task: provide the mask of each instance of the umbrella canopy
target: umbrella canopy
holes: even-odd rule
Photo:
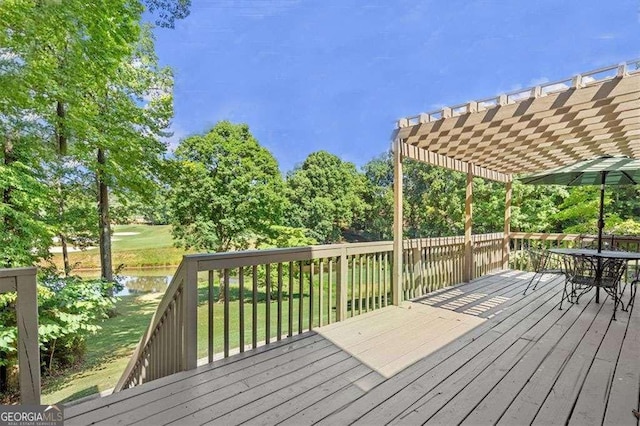
[[[603,156],[550,170],[526,176],[520,179],[525,184],[558,185],[572,186],[589,185],[601,185],[598,229],[598,252],[602,250],[602,236],[604,225],[604,192],[606,184],[616,185],[635,184],[640,183],[640,160],[632,159],[628,157]]]
[[[605,184],[613,185],[636,184],[640,183],[640,160],[632,159],[628,157],[619,157],[605,156],[579,162],[571,165],[561,167],[547,171],[537,173],[523,177],[521,181],[526,184],[552,184],[570,186],[593,185],[602,185],[603,173],[605,178]]]

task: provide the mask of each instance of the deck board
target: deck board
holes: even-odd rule
[[[126,424],[155,425],[168,424],[331,425],[354,424],[526,424],[625,424],[639,426],[630,410],[639,408],[640,399],[640,309],[617,313],[618,321],[611,321],[613,305],[609,298],[598,304],[586,297],[579,303],[558,311],[562,278],[547,275],[535,291],[522,295],[531,275],[518,271],[503,271],[462,285],[434,292],[416,301],[371,312],[288,339],[112,395],[65,407],[66,424]],[[464,323],[469,328],[456,330],[456,323]]]

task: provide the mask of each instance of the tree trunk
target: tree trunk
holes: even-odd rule
[[[68,277],[71,270],[68,252],[68,249],[66,239],[63,233],[60,233],[59,236],[60,242],[62,249],[63,260],[64,266],[64,271],[65,277]]]
[[[58,177],[57,182],[59,201],[59,217],[60,225],[62,225],[65,204],[63,186],[62,182],[65,169],[64,168],[64,158],[67,153],[67,139],[64,125],[65,113],[64,103],[59,99],[56,103],[56,113],[57,117],[56,130],[56,139],[58,151],[60,168],[60,174]],[[64,234],[60,231],[59,236],[62,251],[65,277],[68,277],[71,269],[68,252],[67,242]]]
[[[12,138],[7,134],[2,147],[4,165],[9,166],[16,161]],[[2,203],[5,205],[12,205],[12,187],[8,185],[2,192]],[[4,223],[5,230],[10,233],[14,228],[10,215],[5,215],[2,219]],[[13,266],[6,260],[0,267],[9,268]]]
[[[56,111],[58,120],[57,123],[57,133],[56,137],[58,146],[58,151],[61,157],[64,157],[67,153],[67,138],[65,132],[64,126],[65,114],[64,103],[58,99],[56,106]]]
[[[99,227],[99,243],[101,266],[101,278],[108,281],[113,281],[113,273],[111,253],[111,237],[109,215],[109,208],[108,189],[105,177],[106,156],[104,150],[99,148],[97,153],[98,167],[97,179],[98,191],[98,205]]]

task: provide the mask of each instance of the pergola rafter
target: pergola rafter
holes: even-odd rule
[[[486,99],[400,119],[393,136],[396,156],[394,241],[401,254],[402,224],[402,158],[409,158],[467,174],[467,189],[465,223],[467,259],[471,259],[472,183],[473,176],[506,183],[504,264],[508,264],[508,253],[512,175],[542,171],[602,155],[623,155],[633,158],[640,158],[640,59],[617,65],[603,68],[562,80]],[[394,279],[399,284],[403,261],[396,252]],[[472,265],[467,265],[467,280],[472,278]]]

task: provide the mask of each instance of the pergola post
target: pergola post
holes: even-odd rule
[[[465,220],[464,225],[465,235],[464,239],[465,243],[465,258],[464,281],[468,282],[472,280],[474,275],[473,249],[472,242],[472,215],[473,193],[473,167],[471,163],[469,163],[467,169],[466,195],[465,202]]]
[[[512,181],[508,181],[506,184],[504,223],[503,243],[502,252],[502,269],[509,269],[510,245],[510,226],[511,214],[512,192]]]
[[[403,257],[403,179],[401,142],[397,139],[394,143],[394,215],[393,234],[394,238],[393,243],[393,264],[392,287],[392,301],[394,305],[399,305],[401,301]]]

